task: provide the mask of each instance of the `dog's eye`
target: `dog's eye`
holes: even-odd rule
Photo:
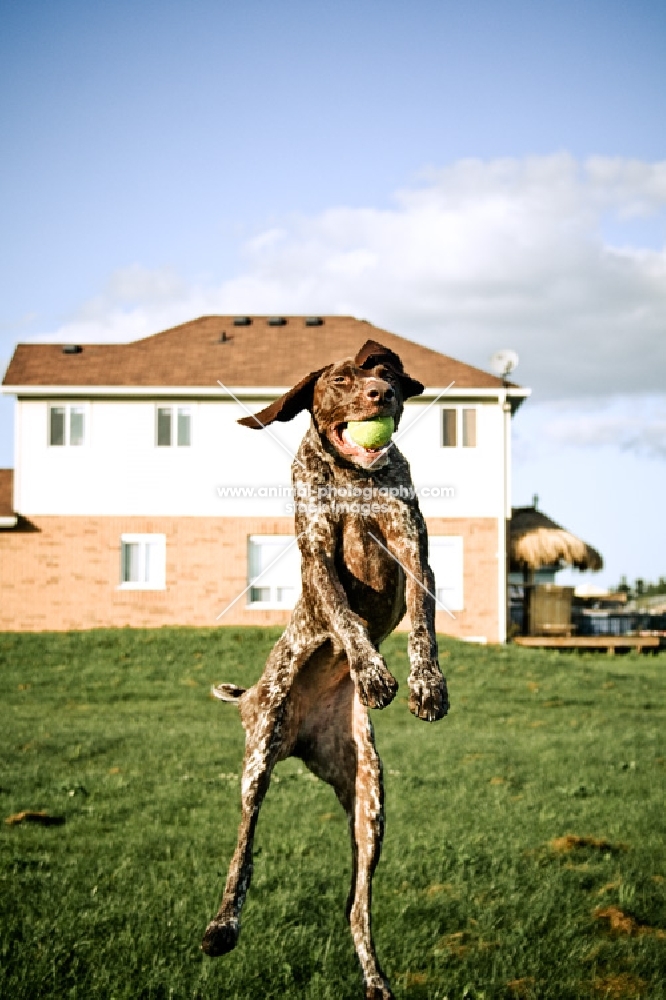
[[[335,384],[344,384],[347,380],[345,376],[335,376],[333,380],[334,385]]]

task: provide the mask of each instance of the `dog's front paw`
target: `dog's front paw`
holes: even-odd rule
[[[213,959],[229,952],[235,948],[239,937],[240,929],[238,920],[220,921],[213,919],[207,927],[201,946],[202,950]]]
[[[437,664],[411,672],[408,680],[410,691],[409,706],[410,710],[416,717],[426,721],[436,721],[444,717],[449,709],[449,701],[446,681]]]
[[[389,671],[383,658],[379,653],[373,651],[371,655],[352,671],[359,697],[363,705],[369,708],[382,709],[389,705],[396,695],[398,688],[398,682]]]

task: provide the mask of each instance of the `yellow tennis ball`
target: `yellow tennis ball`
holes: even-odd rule
[[[393,417],[388,416],[362,421],[349,421],[347,427],[350,436],[355,443],[366,449],[378,449],[384,447],[390,440],[395,428]]]

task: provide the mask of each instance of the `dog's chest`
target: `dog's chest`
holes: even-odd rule
[[[394,587],[399,567],[383,547],[383,535],[377,523],[369,518],[346,518],[343,523],[338,555],[338,561],[351,578],[376,592],[384,592]]]
[[[400,563],[388,552],[391,532],[399,525],[399,530],[404,530],[404,513],[396,508],[395,517],[364,515],[348,516],[343,519],[336,556],[337,572],[352,609],[368,622],[372,639],[376,640],[391,631],[402,617],[405,609],[405,575]]]
[[[403,575],[400,565],[390,552],[392,539],[404,539],[414,533],[415,528],[408,504],[402,499],[380,494],[373,490],[373,497],[345,506],[340,522],[337,562],[352,578],[378,593],[392,591],[396,588]]]

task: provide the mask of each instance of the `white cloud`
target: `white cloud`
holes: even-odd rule
[[[144,303],[171,302],[183,296],[185,289],[183,281],[172,268],[149,269],[137,264],[114,271],[107,284],[107,299],[112,302]]]
[[[662,391],[666,383],[666,247],[614,245],[601,235],[604,220],[655,216],[666,208],[666,164],[596,157],[581,164],[565,153],[546,157],[487,161],[467,160],[424,174],[419,185],[398,192],[390,209],[334,207],[314,216],[296,216],[254,237],[240,250],[238,275],[217,285],[186,285],[170,272],[130,268],[113,275],[106,291],[51,337],[58,340],[113,340],[144,336],[204,312],[349,312],[485,368],[489,355],[499,347],[514,347],[522,357],[516,378],[534,388],[537,398],[569,398]]]
[[[113,271],[100,294],[84,302],[69,320],[53,331],[32,335],[31,340],[75,343],[120,342],[132,340],[147,336],[211,310],[209,306],[209,292],[197,287],[188,287],[181,277],[171,268],[146,268],[137,264]]]
[[[654,459],[666,459],[666,395],[622,396],[606,399],[577,399],[530,405],[529,412],[519,412],[514,425],[514,454],[516,462],[524,464],[557,455],[561,457],[564,448],[576,450],[614,448],[643,458]]]
[[[272,228],[263,232],[247,241],[245,248],[248,255],[279,245],[282,241],[288,235],[286,231],[278,228]]]

